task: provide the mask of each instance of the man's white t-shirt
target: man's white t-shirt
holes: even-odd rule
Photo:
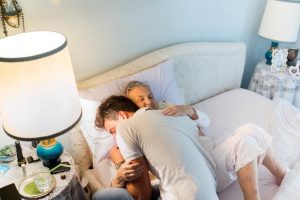
[[[208,152],[202,147],[199,141],[198,129],[196,123],[186,116],[172,117],[161,114],[161,111],[155,110],[143,111],[146,109],[142,108],[135,113],[133,117],[125,121],[118,126],[116,140],[124,159],[128,161],[144,156],[148,162],[150,170],[161,182],[160,190],[162,199],[169,200],[183,200],[187,199],[192,200],[194,199],[209,200],[219,199],[216,194],[215,169],[215,163]]]

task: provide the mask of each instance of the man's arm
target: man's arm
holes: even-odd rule
[[[126,188],[128,192],[132,195],[135,200],[151,200],[152,191],[150,179],[149,174],[149,169],[148,164],[145,159],[144,155],[135,136],[141,132],[136,132],[136,127],[131,124],[132,123],[126,122],[128,123],[123,123],[117,127],[116,141],[125,160],[129,161],[129,164],[135,164],[139,163],[142,166],[143,170],[140,177],[132,181],[126,183]]]
[[[141,176],[142,172],[144,169],[142,165],[138,163],[125,163],[123,157],[120,152],[119,148],[115,145],[110,149],[109,154],[109,155],[111,159],[114,163],[117,170],[116,174],[115,175],[111,180],[110,185],[112,187],[125,187],[126,182],[129,182],[136,179]]]
[[[143,167],[144,169],[141,176],[138,178],[130,182],[127,182],[126,184],[126,188],[131,195],[132,195],[135,200],[150,200],[151,198],[152,191],[150,178],[149,177],[149,168],[147,163],[144,157],[140,157],[129,162],[132,163],[140,163]]]

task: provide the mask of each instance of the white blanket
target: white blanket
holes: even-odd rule
[[[281,162],[287,167],[288,171],[282,183],[277,192],[273,198],[273,200],[283,200],[287,199],[292,200],[300,200],[300,153],[299,149],[300,145],[300,110],[296,108],[287,101],[282,99],[274,99],[274,105],[272,114],[271,119],[271,130],[274,137],[273,141],[276,154]]]
[[[292,105],[287,101],[279,98],[274,100],[274,104],[273,111],[271,117],[271,132],[274,137],[274,142],[273,140],[275,150],[280,159],[288,168],[292,169],[295,165],[300,159],[300,153],[299,149],[300,145],[300,110]]]

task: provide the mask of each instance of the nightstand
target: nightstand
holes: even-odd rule
[[[288,71],[288,67],[284,72],[280,72],[272,73],[271,70],[271,66],[266,64],[265,65],[265,60],[257,64],[255,71],[252,76],[250,84],[249,89],[266,97],[270,99],[275,99],[273,98],[280,97],[286,99],[298,108],[300,108],[300,76],[291,76]]]
[[[54,176],[56,180],[56,185],[55,189],[46,196],[39,198],[43,200],[58,199],[68,199],[83,200],[87,199],[84,191],[82,187],[76,171],[74,161],[72,157],[68,152],[64,152],[61,157],[61,161],[66,161],[70,163],[72,167],[69,171],[64,172],[56,174]],[[2,187],[15,182],[16,187],[18,188],[20,182],[23,178],[22,168],[18,166],[16,159],[10,163],[0,163],[9,166],[10,168],[0,179],[0,187]],[[26,163],[26,174],[27,176],[34,173],[39,172],[46,172],[50,170],[42,165],[44,164],[40,161],[32,163]],[[29,146],[22,144],[23,152],[24,157],[26,157],[34,151]],[[63,179],[62,177],[63,174]]]

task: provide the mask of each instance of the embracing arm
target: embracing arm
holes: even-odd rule
[[[149,171],[148,165],[144,157],[140,157],[138,158],[133,160],[129,162],[132,163],[140,163],[143,167],[144,169],[140,177],[126,184],[126,188],[130,194],[134,197],[135,200],[150,200],[151,198],[152,191],[151,184],[148,171]]]
[[[124,161],[123,157],[120,152],[119,148],[116,145],[110,149],[109,155],[111,159],[114,163],[117,170],[115,176],[111,178],[110,186],[113,187],[124,187],[127,183],[140,177],[144,169],[142,165],[138,163],[128,163]]]
[[[195,109],[190,105],[171,105],[173,106],[168,106],[163,109],[162,112],[164,115],[171,116],[175,116],[186,115],[196,122],[196,123],[198,127],[198,132],[200,136],[205,136],[204,132],[205,133],[210,123],[209,116],[208,118],[207,114],[201,111],[199,111]]]
[[[173,116],[187,115],[188,116],[193,120],[197,120],[198,119],[198,115],[195,109],[190,105],[174,105],[172,106],[167,106],[162,112],[164,115]]]
[[[128,182],[126,182],[126,188],[127,190],[135,200],[151,200],[152,190],[149,174],[149,168],[145,158],[142,153],[135,136],[136,134],[135,130],[130,125],[130,123],[123,123],[118,126],[116,137],[116,141],[119,147],[124,158],[129,161],[129,164],[134,165],[140,165],[143,169],[140,174],[138,178]],[[122,130],[122,132],[119,131]]]

